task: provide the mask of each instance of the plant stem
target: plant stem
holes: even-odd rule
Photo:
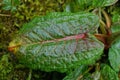
[[[106,22],[107,28],[110,28],[111,24],[111,20],[107,13],[106,14],[105,10],[102,10],[102,14],[104,15]]]
[[[100,29],[102,33],[103,34],[107,34],[107,32],[105,28],[106,28],[106,26],[104,22],[102,20],[102,14],[101,16],[102,11],[100,7],[99,9],[99,13],[98,13],[100,21]]]
[[[25,80],[31,80],[32,74],[32,70],[31,68],[27,79]]]
[[[96,14],[97,14],[97,13],[99,10],[100,9],[96,8],[91,12]]]
[[[100,19],[100,25],[101,23],[100,28],[100,29],[103,34],[107,34],[107,32],[105,28],[106,28],[106,26],[104,22]]]
[[[98,8],[99,12],[98,14],[100,19],[102,19],[101,12],[101,8]]]
[[[77,78],[77,80],[81,80],[83,76],[87,73],[92,69],[93,69],[93,65],[92,67],[89,67],[88,70],[87,70],[81,75]]]
[[[96,38],[102,42],[102,44],[103,42],[105,46],[106,44],[106,39],[108,36],[104,34],[94,34]]]
[[[0,14],[0,16],[7,16],[8,17],[12,15],[7,14]]]

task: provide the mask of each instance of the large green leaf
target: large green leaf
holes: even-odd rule
[[[110,49],[109,50],[109,60],[111,65],[114,70],[118,72],[119,70],[120,72],[120,37],[117,37],[113,42],[111,45]]]
[[[40,69],[46,71],[56,71],[65,72],[70,69],[73,68],[75,68],[83,64],[89,64],[93,63],[98,59],[99,59],[103,51],[104,45],[100,42],[92,35],[88,34],[89,33],[95,33],[99,25],[99,20],[97,16],[93,14],[89,13],[52,13],[48,15],[47,16],[35,18],[35,19],[23,26],[23,27],[20,31],[19,36],[12,42],[10,43],[13,44],[14,42],[14,46],[18,44],[19,43],[21,43],[19,47],[16,52],[16,55],[19,60],[19,62],[30,68],[35,69]]]
[[[99,24],[99,20],[98,16],[94,15],[94,14],[82,12],[80,13],[69,13],[65,12],[67,13],[63,12],[65,13],[54,12],[42,17],[38,17],[34,19],[29,23],[28,23],[25,25],[23,27],[20,32],[22,33],[26,33],[26,35],[29,31],[29,29],[32,33],[33,31],[36,32],[36,30],[40,30],[41,32],[45,32],[46,29],[46,32],[51,32],[49,33],[55,37],[64,37],[70,35],[84,33],[89,33],[87,32],[94,33],[97,31]],[[45,34],[47,33],[43,34],[43,37],[48,36]]]
[[[117,73],[111,68],[109,67],[111,66],[105,65],[104,65],[101,71],[101,77],[102,79],[100,80],[119,80]]]

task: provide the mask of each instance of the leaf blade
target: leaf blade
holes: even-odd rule
[[[120,37],[117,37],[113,42],[109,50],[109,60],[111,65],[113,69],[117,72],[120,70],[120,59],[119,61],[120,57],[120,53],[119,55],[120,47],[119,49],[120,45]]]
[[[96,7],[102,7],[109,6],[114,4],[119,0],[94,0],[93,2],[93,6]]]
[[[19,62],[30,68],[35,69],[40,69],[44,71],[54,71],[65,72],[70,69],[73,68],[75,68],[83,64],[91,64],[98,60],[103,52],[104,45],[100,42],[92,35],[91,34],[96,32],[97,27],[98,29],[99,24],[99,20],[97,16],[93,14],[89,13],[68,13],[53,13],[46,16],[38,18],[36,18],[31,22],[27,24],[22,28],[18,37],[18,39],[16,39],[12,42],[16,45],[16,41],[17,42],[21,44],[17,50],[16,49],[16,54],[15,54],[19,60]],[[61,26],[55,26],[59,24]],[[70,21],[72,21],[71,25],[70,22]],[[48,25],[49,22],[49,27]]]
[[[105,65],[102,67],[101,74],[102,79],[107,80],[119,80],[117,73],[109,66],[107,65]]]

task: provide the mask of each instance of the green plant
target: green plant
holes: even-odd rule
[[[102,8],[98,9],[98,17],[94,14],[82,12],[80,13],[52,13],[47,15],[43,17],[38,17],[34,19],[29,23],[25,24],[17,36],[18,38],[11,42],[9,48],[9,50],[13,51],[15,54],[20,63],[24,64],[27,67],[34,69],[40,69],[47,72],[52,71],[67,72],[68,76],[63,79],[66,80],[73,80],[73,79],[77,80],[81,79],[85,79],[88,77],[92,78],[90,79],[95,79],[95,78],[99,79],[103,79],[112,80],[113,78],[114,77],[114,79],[118,80],[117,72],[119,71],[119,61],[115,60],[118,59],[120,57],[115,55],[113,58],[113,54],[115,54],[119,55],[119,52],[115,52],[120,50],[118,45],[119,41],[120,40],[118,36],[120,33],[118,32],[113,33],[109,32],[110,27],[111,25],[108,14],[103,10],[101,9]],[[100,59],[102,52],[103,54],[103,49],[109,49],[107,48],[111,47],[109,50],[109,58],[110,64],[113,68],[112,70],[107,64],[109,63],[105,61],[105,65],[102,66],[102,63],[100,67],[100,65],[96,65],[96,71],[92,74],[88,74],[89,72],[92,68],[91,68],[87,70],[88,66],[95,64],[96,60]],[[84,71],[84,66],[79,68],[83,70],[83,72],[78,72],[78,67],[83,65],[87,66]],[[105,24],[101,17],[100,13],[104,14],[104,18],[106,21],[106,25],[103,24]],[[102,43],[97,40],[94,36],[94,35],[105,44],[105,48]],[[100,29],[102,34],[98,33],[99,22],[101,23],[100,25]],[[108,71],[108,77],[104,76],[106,71]],[[117,39],[112,37],[113,36],[118,37]],[[107,4],[106,5],[102,5],[102,6],[106,6]],[[116,46],[117,47],[119,48],[117,50]],[[75,77],[71,77],[71,75],[73,76]],[[109,43],[109,44],[106,43],[110,42]],[[109,77],[112,76],[114,76],[113,77]]]
[[[32,22],[27,24],[21,29],[17,39],[10,43],[10,45],[9,49],[12,50],[12,47],[10,46],[14,46],[13,47],[14,52],[20,52],[16,54],[18,59],[20,59],[20,62],[29,67],[33,69],[39,69],[37,68],[47,71],[56,71],[65,72],[82,64],[89,64],[93,63],[97,58],[98,60],[100,56],[103,52],[104,45],[101,43],[92,35],[90,34],[96,33],[96,31],[99,25],[99,19],[96,15],[88,13],[52,13],[44,17],[38,17],[32,20]],[[82,46],[83,45],[82,49],[80,46]],[[95,21],[92,20],[94,19]],[[80,57],[83,56],[85,57]],[[46,64],[46,68],[45,66]]]
[[[85,0],[75,0],[75,2],[70,1],[66,7],[64,11],[74,12],[72,13],[68,13],[64,12],[60,13],[51,13],[46,15],[46,16],[34,18],[32,21],[24,25],[23,27],[17,35],[15,39],[11,42],[9,46],[9,50],[13,52],[16,56],[20,63],[25,65],[27,67],[33,69],[39,69],[48,72],[52,71],[65,72],[67,73],[67,76],[62,80],[86,80],[84,79],[91,80],[95,79],[100,80],[119,80],[119,77],[118,77],[120,69],[119,67],[120,63],[120,53],[119,55],[120,47],[120,39],[119,34],[120,36],[119,19],[119,11],[117,11],[117,16],[115,10],[113,13],[109,13],[110,14],[112,14],[112,22],[108,14],[108,10],[106,13],[106,6],[109,6],[114,4],[118,1],[116,0],[100,0],[102,1],[96,0],[91,1]]]
[[[3,0],[1,4],[2,5],[3,5],[2,9],[5,10],[10,10],[12,12],[16,11],[18,9],[16,7],[20,4],[20,0]]]

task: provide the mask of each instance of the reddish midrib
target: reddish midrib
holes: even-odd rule
[[[75,39],[77,40],[81,39],[86,38],[86,33],[82,33],[84,34],[79,34],[71,36],[67,36],[63,38],[56,39],[52,40],[42,41],[39,43],[43,43],[56,42],[63,41]]]
[[[84,34],[79,34],[71,36],[67,36],[63,38],[51,40],[43,41],[42,41],[38,43],[43,43],[44,44],[45,43],[56,42],[69,40],[76,39],[77,40],[86,38],[87,34],[86,36],[86,33],[82,33]],[[19,47],[21,45],[15,45],[17,46],[12,46],[8,47],[8,50],[13,52],[15,48]]]

